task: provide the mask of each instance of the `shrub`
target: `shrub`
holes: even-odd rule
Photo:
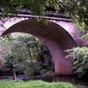
[[[80,77],[82,77],[87,76],[88,72],[88,48],[86,47],[80,47],[82,48],[78,47],[76,48],[75,48],[65,51],[69,53],[68,57],[69,56],[71,56],[73,59],[73,71]]]

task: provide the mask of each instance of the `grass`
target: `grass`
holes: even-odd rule
[[[25,82],[23,81],[18,81],[18,82],[11,80],[0,80],[0,88],[86,88],[88,87],[77,86],[73,86],[72,84],[64,82],[61,82],[57,83],[59,82],[54,82],[50,83],[42,81],[38,80],[40,81],[33,81],[33,80]]]

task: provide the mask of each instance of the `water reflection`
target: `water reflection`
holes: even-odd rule
[[[78,78],[74,76],[56,76],[55,79],[55,81],[60,82],[67,82],[71,83],[75,85],[81,85],[88,86],[88,81],[81,79]]]
[[[17,75],[17,78],[20,80],[28,81],[29,80],[42,80],[48,82],[54,82],[52,81],[57,82],[68,82],[73,84],[74,85],[79,85],[88,86],[88,80],[86,80],[80,79],[74,76],[48,76],[50,75],[47,76],[43,75],[39,76],[41,75],[35,76],[26,77],[23,75]],[[9,76],[4,75],[0,75],[0,79],[9,79],[13,78],[12,75],[7,75]]]

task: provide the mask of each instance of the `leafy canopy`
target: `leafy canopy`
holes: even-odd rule
[[[50,9],[50,8],[57,13],[58,13],[62,12],[72,17],[77,25],[82,29],[82,28],[86,28],[87,30],[88,20],[87,22],[88,18],[88,8],[87,10],[88,4],[88,0],[0,0],[0,3],[1,11],[0,11],[3,15],[4,16],[9,13],[15,13],[15,14],[19,12],[19,9],[25,9],[30,12],[29,13],[29,14],[40,15],[44,15],[48,9],[49,11]]]

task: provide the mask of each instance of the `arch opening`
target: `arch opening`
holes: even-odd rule
[[[3,35],[14,32],[19,32],[28,33],[33,35],[39,38],[49,49],[52,56],[54,62],[55,72],[57,75],[62,74],[72,74],[72,60],[70,59],[66,59],[65,56],[64,50],[72,48],[78,45],[76,43],[74,40],[68,32],[63,28],[59,25],[53,22],[49,22],[47,25],[41,22],[41,21],[39,22],[34,19],[29,19],[27,20],[22,21],[18,23],[17,23],[6,30],[2,35]]]
[[[13,32],[15,33],[6,34],[4,37],[3,35],[0,41],[0,50],[2,46],[3,47],[1,51],[4,53],[2,54],[0,54],[0,58],[2,58],[6,61],[3,66],[5,67],[6,65],[5,71],[3,69],[2,73],[3,71],[9,73],[7,72],[10,72],[10,74],[15,67],[15,69],[16,73],[21,74],[25,74],[26,72],[26,74],[31,76],[35,75],[33,76],[38,75],[47,75],[52,76],[49,73],[53,74],[54,72],[54,64],[52,58],[52,57],[49,50],[48,50],[47,46],[44,45],[43,42],[42,43],[39,39],[32,35],[25,33]],[[13,68],[10,68],[12,67],[8,65],[16,66]],[[2,51],[5,50],[4,52]],[[1,72],[1,68],[0,70]],[[6,63],[8,64],[5,64]]]

